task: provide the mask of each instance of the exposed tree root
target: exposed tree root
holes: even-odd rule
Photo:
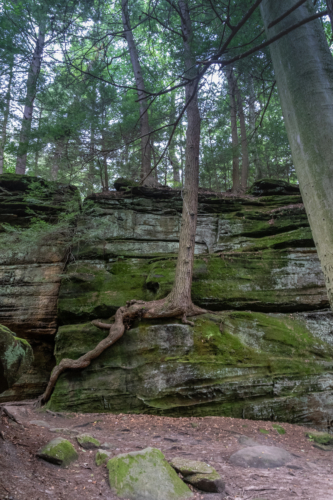
[[[194,323],[187,320],[187,316],[192,316],[202,314],[208,311],[196,306],[191,302],[186,306],[174,305],[169,296],[164,299],[150,302],[138,301],[133,300],[129,302],[125,306],[118,309],[115,315],[115,322],[112,324],[108,324],[95,320],[92,322],[97,328],[110,330],[108,336],[104,339],[92,350],[88,352],[76,360],[68,359],[62,359],[60,363],[52,371],[48,385],[44,393],[39,399],[39,404],[45,404],[49,399],[52,393],[54,387],[60,375],[65,371],[69,369],[82,369],[88,367],[92,360],[96,358],[104,351],[118,340],[130,326],[135,319],[152,318],[180,317],[184,323],[194,325]]]

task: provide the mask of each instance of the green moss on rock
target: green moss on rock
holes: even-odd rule
[[[0,393],[11,387],[20,377],[24,373],[30,368],[34,358],[32,349],[29,343],[24,339],[19,338],[8,328],[0,324]]]
[[[118,497],[133,500],[179,500],[193,497],[192,493],[168,463],[160,450],[152,448],[147,448],[141,451],[122,454],[115,457],[108,461],[107,467],[109,471],[109,480],[111,489]]]
[[[110,458],[112,454],[112,453],[105,450],[99,449],[96,454],[95,457],[95,462],[96,466],[100,466],[106,463]]]
[[[78,454],[72,444],[67,440],[63,438],[59,437],[51,441],[37,452],[37,456],[49,462],[63,467],[67,466],[78,458]]]
[[[92,436],[88,434],[82,434],[76,437],[78,443],[82,448],[91,450],[99,448],[101,444],[99,441]]]
[[[321,445],[333,445],[333,435],[323,432],[317,432],[311,431],[313,432],[307,432],[306,435],[311,440]]]

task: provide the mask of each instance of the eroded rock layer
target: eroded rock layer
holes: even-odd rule
[[[57,303],[61,278],[65,263],[66,252],[72,237],[70,227],[66,224],[57,231],[51,231],[50,227],[59,224],[59,218],[68,212],[68,207],[78,203],[76,188],[42,180],[38,178],[3,173],[0,177],[0,323],[8,327],[19,337],[28,340],[34,351],[34,363],[10,389],[0,395],[0,401],[31,398],[40,395],[43,391],[55,362],[53,354],[54,346],[54,337],[57,330]]]

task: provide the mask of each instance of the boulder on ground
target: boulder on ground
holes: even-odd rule
[[[121,454],[108,461],[109,479],[111,489],[118,497],[133,500],[180,500],[194,497],[192,493],[185,483],[181,480],[175,471],[169,464],[160,450],[149,447],[143,450],[126,454]]]
[[[107,451],[103,449],[98,449],[96,454],[95,457],[95,463],[98,467],[99,466],[107,462],[107,461],[112,455],[112,453]]]
[[[259,446],[260,445],[258,442],[253,439],[248,437],[248,436],[243,435],[238,438],[239,445],[240,444],[247,447]]]
[[[181,473],[184,477],[184,481],[203,491],[214,493],[223,492],[225,488],[225,484],[222,480],[220,476],[214,468],[204,462],[189,460],[180,457],[176,457],[170,461],[170,464],[176,471]]]
[[[323,445],[333,445],[333,435],[323,432],[313,431],[305,433],[307,434],[305,435],[316,443]]]
[[[52,440],[42,448],[38,451],[36,455],[40,458],[51,463],[65,467],[78,458],[78,455],[73,445],[67,440],[61,437],[59,437]]]
[[[254,196],[269,196],[280,195],[284,196],[291,195],[300,195],[300,189],[298,185],[294,184],[290,184],[285,181],[278,179],[265,179],[261,179],[257,181],[249,188],[248,193]]]
[[[76,438],[79,445],[83,448],[89,450],[91,450],[99,448],[101,444],[100,441],[99,441],[92,436],[88,434],[82,434],[76,437]]]
[[[293,459],[290,453],[285,450],[284,449],[272,446],[255,446],[242,449],[233,454],[230,458],[230,464],[242,467],[250,467],[266,469],[278,467],[285,465]]]
[[[26,340],[16,337],[14,333],[6,327],[0,324],[0,393],[10,388],[20,377],[24,373],[29,369],[31,364],[33,361],[33,352],[31,347]]]

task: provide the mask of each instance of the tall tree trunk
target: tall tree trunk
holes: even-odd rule
[[[249,100],[249,116],[251,135],[251,144],[250,142],[251,156],[252,156],[255,169],[255,180],[263,179],[263,174],[262,170],[256,142],[256,134],[255,129],[256,125],[255,106],[255,95],[253,81],[253,77],[250,77],[249,88],[250,99]]]
[[[333,150],[332,146],[333,128],[333,60],[320,21],[315,19],[275,42],[270,47],[281,103],[294,163],[312,232],[326,280],[326,284],[330,301],[333,307]],[[287,27],[299,22],[314,13],[313,3],[309,0],[276,26],[267,30],[269,23],[277,18],[290,8],[290,0],[262,0],[261,11],[268,37],[273,36]]]
[[[107,159],[108,155],[107,150],[106,137],[104,132],[102,132],[102,139],[103,159],[103,176],[104,182],[102,183],[103,185],[103,191],[108,191],[109,189],[109,185],[108,168]]]
[[[228,86],[228,91],[230,99],[230,116],[231,120],[232,140],[233,161],[232,178],[232,187],[231,191],[235,193],[239,192],[240,188],[239,167],[239,157],[238,142],[237,119],[237,110],[235,94],[236,94],[235,84],[235,80],[232,68],[227,65],[225,72],[227,78]]]
[[[327,6],[328,11],[331,22],[332,30],[332,35],[333,33],[333,0],[326,0]]]
[[[174,187],[179,187],[180,183],[179,163],[176,154],[176,145],[174,137],[170,144],[169,151],[169,158],[173,171],[173,181]],[[176,121],[176,112],[175,99],[175,95],[173,92],[171,95],[171,109],[170,122],[173,123]]]
[[[149,135],[150,129],[149,125],[148,108],[146,97],[144,80],[140,63],[138,52],[131,27],[128,9],[128,0],[122,0],[122,19],[124,32],[124,36],[128,44],[129,51],[137,88],[138,92],[140,115],[140,122],[141,144],[142,154],[141,179],[144,179],[148,175],[151,168],[151,148]],[[155,185],[155,180],[150,174],[143,183],[146,185]]]
[[[26,168],[27,156],[32,120],[34,106],[34,102],[36,95],[38,77],[40,72],[45,40],[45,23],[43,22],[39,28],[39,32],[33,56],[29,69],[27,83],[27,90],[24,110],[20,134],[19,143],[16,166],[16,174],[25,174]]]
[[[248,144],[245,119],[243,104],[240,90],[238,84],[237,79],[235,79],[235,89],[237,100],[238,113],[240,124],[241,135],[242,157],[241,185],[241,188],[244,192],[247,188],[248,179],[249,171],[249,165]]]
[[[191,303],[191,290],[192,280],[198,205],[199,167],[200,131],[201,119],[198,105],[197,86],[196,82],[189,82],[185,88],[185,97],[188,104],[187,113],[186,150],[185,177],[185,182],[183,192],[183,205],[178,255],[174,285],[170,295],[170,298],[173,303],[183,306],[185,311],[190,308]],[[178,4],[181,15],[181,26],[183,37],[183,47],[186,73],[186,77],[193,78],[196,76],[195,61],[191,48],[192,42],[192,28],[188,2],[187,0],[178,0]]]
[[[13,61],[10,67],[9,81],[5,98],[5,104],[4,108],[2,124],[1,129],[0,152],[0,174],[4,173],[3,172],[4,164],[4,151],[6,143],[7,137],[7,127],[10,109],[11,93],[11,88],[13,76]]]

